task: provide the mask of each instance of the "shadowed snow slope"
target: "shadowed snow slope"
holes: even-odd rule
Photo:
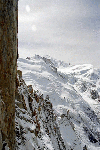
[[[22,96],[25,101],[24,110],[23,107],[19,110],[18,103],[18,96],[16,100],[17,106],[16,105],[17,114],[16,119],[18,130],[23,128],[24,133],[24,139],[26,144],[28,148],[21,148],[24,144],[20,144],[19,149],[29,149],[27,150],[34,149],[48,149],[53,150],[51,149],[59,150],[63,149],[70,150],[99,150],[100,148],[100,96],[99,98],[100,92],[100,71],[94,69],[92,65],[88,64],[72,66],[65,63],[61,61],[55,60],[49,57],[50,56],[42,57],[38,55],[36,55],[33,57],[25,59],[21,58],[18,59],[18,69],[22,71],[22,78],[24,79],[25,83],[19,86],[18,91]],[[26,85],[32,85],[34,93],[40,97],[44,97],[42,102],[40,99],[38,104],[36,101],[34,94],[30,96],[26,91],[26,95],[24,90],[28,90]],[[36,107],[36,111],[33,116],[30,113],[30,109],[31,107],[31,113],[33,113]],[[39,133],[36,132],[39,127]],[[31,134],[31,130],[34,131]],[[31,101],[29,97],[31,97]],[[24,120],[20,118],[24,118]],[[18,143],[18,137],[17,140]]]

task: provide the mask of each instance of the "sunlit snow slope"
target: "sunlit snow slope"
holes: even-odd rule
[[[44,98],[48,95],[51,102],[53,106],[54,112],[55,113],[57,118],[56,120],[60,130],[61,136],[67,148],[67,145],[74,150],[100,150],[100,96],[99,98],[100,92],[100,72],[99,70],[95,70],[92,65],[88,64],[72,66],[65,63],[61,61],[59,61],[49,57],[50,56],[42,57],[38,55],[30,58],[28,56],[26,59],[22,58],[18,58],[18,69],[22,71],[22,77],[25,81],[27,85],[32,85],[33,89],[35,90],[37,94],[43,94]]]

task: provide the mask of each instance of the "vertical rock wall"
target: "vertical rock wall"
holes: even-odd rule
[[[15,148],[15,92],[16,76],[17,58],[17,31],[18,25],[17,21],[18,13],[18,1],[16,0],[0,0],[0,150],[1,150],[4,145],[6,145],[11,149],[9,150],[14,150]]]

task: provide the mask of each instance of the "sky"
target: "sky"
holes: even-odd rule
[[[34,56],[35,54],[42,55],[40,56],[48,55],[55,58],[59,60],[62,60],[73,65],[78,64],[87,64],[87,63],[91,64],[96,68],[100,68],[100,0],[21,0],[19,1],[18,12],[18,40],[19,56],[21,57]]]

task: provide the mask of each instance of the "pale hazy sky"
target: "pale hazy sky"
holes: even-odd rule
[[[90,63],[94,65],[94,67],[96,67],[100,68],[100,0],[20,0],[19,3],[19,36],[18,34],[19,42],[19,53],[20,57],[23,55],[27,56],[31,56],[35,54],[44,55],[49,55],[54,57],[55,58],[66,61],[67,63],[76,64]]]

